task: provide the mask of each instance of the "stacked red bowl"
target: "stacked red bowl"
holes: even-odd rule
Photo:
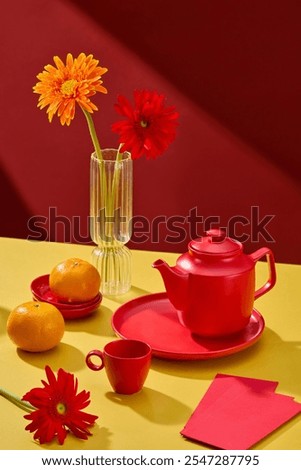
[[[97,309],[100,304],[102,300],[102,296],[100,292],[99,294],[92,299],[88,301],[82,302],[71,302],[63,301],[56,296],[51,290],[49,286],[49,273],[38,277],[32,281],[31,286],[31,290],[34,300],[39,301],[46,302],[50,303],[59,309],[65,319],[70,319],[81,318],[89,315]]]

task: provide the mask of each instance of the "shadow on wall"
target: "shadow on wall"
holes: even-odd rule
[[[31,215],[26,206],[21,196],[19,195],[2,168],[0,166],[0,196],[1,204],[0,209],[1,231],[1,236],[5,237],[26,238],[27,236],[27,223]]]
[[[260,0],[250,2],[194,0],[188,3],[185,9],[179,3],[178,10],[173,1],[154,0],[143,2],[136,0],[125,2],[114,0],[107,2],[87,2],[83,0],[70,0],[117,38],[163,74],[187,96],[251,146],[261,152],[282,170],[295,179],[300,180],[301,170],[299,150],[301,146],[301,134],[299,130],[299,112],[301,105],[301,66],[297,44],[301,44],[301,31],[300,27],[301,3],[289,8],[281,1],[274,1],[272,13],[269,2],[265,4]]]
[[[100,53],[110,71],[105,83],[111,92],[101,106],[101,113],[95,114],[95,127],[106,128],[103,121],[112,122],[115,90],[126,95],[136,86],[163,89],[167,96],[175,95],[181,118],[178,136],[165,158],[146,163],[143,158],[135,163],[134,190],[134,214],[142,219],[143,225],[131,241],[132,248],[181,252],[186,251],[188,239],[204,232],[198,216],[209,222],[218,215],[221,227],[226,227],[238,216],[238,228],[228,233],[235,238],[243,232],[252,234],[252,240],[247,241],[246,252],[252,252],[267,242],[256,235],[267,217],[274,217],[265,225],[275,241],[269,243],[278,261],[301,263],[300,241],[301,225],[300,159],[301,137],[299,130],[301,99],[301,60],[296,45],[301,44],[301,3],[291,1],[289,7],[280,0],[243,2],[235,0],[190,0],[184,8],[169,0],[137,0],[101,2],[82,0],[59,0],[44,3],[45,11],[39,8],[39,0],[18,1],[18,10],[8,5],[2,9],[2,34],[6,38],[7,52],[3,59],[7,73],[3,77],[3,111],[1,149],[5,170],[1,177],[1,236],[9,235],[20,237],[27,236],[27,220],[30,215],[46,218],[50,227],[50,209],[55,210],[54,217],[56,223],[53,240],[66,242],[63,219],[69,228],[69,220],[80,219],[80,234],[87,238],[86,222],[88,215],[88,162],[84,157],[91,149],[83,116],[78,116],[69,133],[56,121],[50,129],[44,112],[39,114],[32,91],[35,75],[53,54],[64,56],[66,51]],[[21,137],[15,143],[16,149],[12,151],[12,123]],[[19,166],[15,156],[21,149],[28,159]],[[109,127],[102,135],[101,142],[112,142]],[[19,76],[20,67],[26,72],[20,83]],[[70,173],[70,154],[72,161],[72,179]],[[11,35],[12,23],[17,34]],[[13,88],[14,107],[10,102]],[[38,158],[43,145],[43,159]],[[252,209],[260,211],[253,217]],[[43,28],[37,31],[42,20]],[[44,164],[48,170],[45,178]],[[169,226],[162,217],[168,218]]]

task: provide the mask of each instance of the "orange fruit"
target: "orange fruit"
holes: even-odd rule
[[[55,266],[52,270],[49,277],[49,286],[51,291],[60,299],[70,302],[84,302],[93,299],[99,292],[101,280],[99,272],[93,265],[86,261],[78,258],[70,258]]]
[[[59,343],[63,336],[65,328],[64,318],[59,310],[51,304],[45,302],[29,301],[18,306],[9,314],[7,322],[7,333],[11,340],[22,350],[33,352],[39,352],[46,351],[54,347]]]

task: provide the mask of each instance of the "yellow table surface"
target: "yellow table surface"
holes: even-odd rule
[[[203,396],[216,374],[221,373],[278,381],[277,392],[293,396],[301,403],[301,266],[277,264],[277,283],[274,289],[256,301],[255,305],[265,319],[266,327],[262,336],[256,344],[246,350],[230,356],[216,359],[191,361],[169,361],[153,357],[151,369],[144,388],[140,393],[129,396],[116,395],[112,392],[105,372],[93,372],[85,366],[85,356],[89,350],[102,347],[116,337],[111,327],[111,318],[116,309],[123,303],[133,298],[150,293],[162,292],[164,288],[160,274],[150,264],[160,256],[173,266],[178,254],[162,253],[133,250],[133,265],[132,288],[128,293],[116,298],[104,297],[101,306],[92,316],[78,320],[67,320],[65,334],[59,346],[46,353],[28,353],[17,349],[6,334],[6,321],[10,311],[19,304],[32,299],[29,284],[35,277],[49,273],[53,266],[64,259],[74,256],[91,261],[91,246],[29,241],[25,240],[2,238],[0,244],[0,385],[20,396],[34,387],[40,386],[45,377],[44,367],[47,363],[55,370],[61,367],[75,374],[79,381],[79,390],[85,389],[91,391],[91,403],[86,411],[100,416],[92,430],[93,434],[86,442],[68,435],[62,448],[55,442],[41,447],[24,428],[27,423],[23,418],[23,411],[0,396],[0,449],[112,449],[159,449],[200,450],[209,448],[183,438],[179,433]],[[253,449],[301,449],[301,415],[288,422],[258,443]],[[258,283],[263,284],[267,275],[266,263],[258,262],[256,269]]]

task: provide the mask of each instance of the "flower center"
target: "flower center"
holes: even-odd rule
[[[141,120],[140,123],[141,127],[145,128],[148,127],[148,122],[144,120]]]
[[[63,415],[65,414],[67,409],[65,405],[66,404],[59,402],[56,406],[56,410],[59,415]]]
[[[61,92],[65,95],[70,96],[74,93],[76,86],[78,82],[74,79],[72,79],[65,81],[61,86]]]

